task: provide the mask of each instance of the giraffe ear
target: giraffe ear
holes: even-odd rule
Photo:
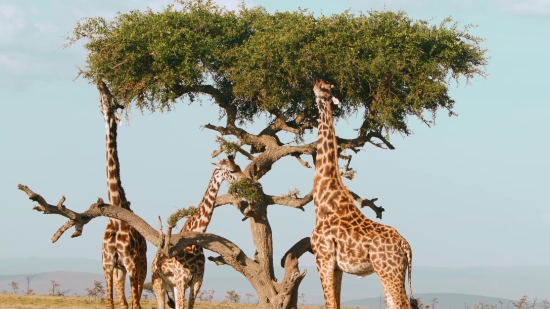
[[[339,99],[337,99],[337,98],[333,96],[332,98],[332,102],[336,105],[339,105],[340,103]]]

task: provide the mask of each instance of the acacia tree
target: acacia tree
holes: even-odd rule
[[[26,277],[27,283],[27,289],[25,293],[27,295],[33,295],[34,293],[34,292],[30,287],[30,283],[32,280],[36,275],[30,275]]]
[[[213,154],[240,152],[250,161],[243,171],[246,179],[231,186],[230,193],[217,197],[216,206],[233,205],[248,219],[257,253],[250,259],[232,242],[218,235],[190,233],[171,235],[171,223],[166,234],[154,229],[133,213],[107,205],[100,200],[84,213],[77,213],[65,208],[62,201],[56,206],[48,204],[43,198],[24,186],[19,187],[40,204],[36,209],[64,215],[72,219],[55,234],[54,239],[76,224],[75,237],[81,234],[83,225],[97,215],[109,216],[127,221],[168,257],[188,244],[196,244],[221,255],[208,258],[218,264],[228,264],[247,278],[255,289],[260,303],[266,308],[297,308],[299,283],[306,274],[299,272],[297,258],[310,249],[307,236],[290,248],[280,262],[285,269],[284,278],[278,282],[274,274],[272,236],[268,215],[269,205],[280,205],[300,209],[312,201],[312,191],[300,197],[298,192],[281,195],[267,193],[259,182],[280,158],[292,156],[306,168],[311,168],[307,156],[315,162],[316,142],[306,143],[304,137],[317,126],[317,113],[312,91],[314,77],[321,77],[335,85],[334,94],[342,102],[335,118],[355,116],[362,118],[356,137],[351,139],[338,138],[340,158],[347,161],[342,171],[343,176],[352,178],[355,170],[350,167],[352,155],[367,144],[386,149],[395,149],[389,139],[389,134],[411,135],[407,120],[409,116],[417,117],[427,125],[434,124],[437,110],[444,109],[453,116],[454,100],[447,94],[451,80],[465,77],[467,81],[477,75],[484,76],[485,50],[480,47],[482,39],[469,34],[470,25],[461,29],[449,18],[438,25],[410,18],[403,12],[371,12],[354,14],[349,11],[329,16],[315,15],[305,10],[269,13],[262,7],[247,8],[243,5],[238,12],[222,9],[208,1],[179,1],[184,8],[178,11],[171,6],[160,12],[135,11],[119,15],[111,22],[99,17],[82,19],[68,38],[67,46],[84,39],[88,55],[80,74],[92,83],[103,79],[122,106],[153,111],[168,111],[179,101],[187,99],[193,102],[206,98],[218,105],[221,119],[225,118],[225,124],[220,126],[208,123],[203,126],[219,133],[217,140],[220,146]],[[361,207],[369,206],[381,220],[384,209],[375,204],[376,198],[362,198],[358,192],[351,192]],[[257,135],[246,130],[259,117],[267,115],[266,127]],[[294,136],[290,142],[281,141],[284,133]]]

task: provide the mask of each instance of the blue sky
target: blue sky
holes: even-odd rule
[[[471,23],[479,26],[471,32],[484,38],[489,58],[488,77],[473,80],[471,85],[459,84],[450,90],[459,116],[450,118],[441,112],[434,128],[428,128],[411,119],[414,134],[408,137],[392,136],[396,151],[385,151],[366,146],[352,161],[359,172],[353,181],[344,181],[351,189],[368,198],[377,197],[386,210],[382,223],[394,226],[412,245],[415,265],[459,267],[472,266],[550,265],[548,238],[550,234],[550,209],[547,194],[550,183],[550,148],[547,134],[550,130],[550,103],[547,96],[550,41],[550,1],[437,1],[433,0],[405,1],[306,1],[298,0],[262,1],[246,1],[250,5],[264,5],[269,11],[307,8],[316,13],[331,14],[345,10],[402,9],[414,18],[431,19],[435,23],[450,15],[462,25]],[[26,184],[54,205],[63,194],[67,197],[66,205],[75,210],[84,210],[99,197],[106,198],[104,127],[98,104],[98,90],[81,79],[73,80],[77,72],[75,67],[84,65],[85,51],[80,45],[63,50],[64,37],[82,16],[102,16],[111,18],[119,11],[162,7],[172,1],[127,1],[0,1],[0,207],[4,212],[0,219],[0,258],[37,257],[76,257],[100,259],[101,235],[107,220],[101,217],[85,227],[83,236],[73,240],[66,234],[54,245],[49,239],[65,219],[58,216],[45,216],[31,210],[33,204],[16,188],[18,183]],[[198,204],[207,185],[212,170],[210,153],[216,148],[214,133],[199,127],[217,119],[217,108],[205,100],[203,106],[180,104],[170,114],[132,112],[130,122],[119,129],[119,146],[123,184],[134,211],[155,227],[158,214],[165,219],[175,208]],[[296,241],[310,234],[314,223],[313,204],[308,204],[304,213],[284,207],[272,207],[269,214],[274,234],[276,261]],[[282,194],[295,187],[305,193],[311,189],[313,170],[304,168],[292,158],[280,160],[262,182],[268,194]],[[232,207],[226,206],[216,209],[209,231],[227,237],[252,255],[254,251],[247,222],[241,222],[242,215]],[[337,123],[337,130],[341,136],[353,137],[354,119]],[[217,1],[232,9],[237,7],[238,1]],[[312,266],[313,257],[308,254],[301,261]],[[371,209],[363,209],[366,215],[374,219]],[[237,160],[243,167],[247,162],[238,156]],[[155,247],[149,246],[151,262]],[[261,127],[257,124],[249,129],[255,132]]]

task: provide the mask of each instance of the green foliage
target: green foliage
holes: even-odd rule
[[[188,219],[193,216],[197,212],[197,208],[193,206],[189,206],[191,207],[185,208],[177,209],[177,211],[170,215],[167,221],[168,226],[172,228],[176,226],[178,221],[184,218]]]
[[[247,178],[243,178],[234,182],[229,185],[228,193],[232,194],[238,198],[244,199],[251,202],[258,202],[263,199],[263,195],[259,190],[258,185]]]
[[[221,148],[223,148],[225,153],[228,155],[232,154],[239,149],[240,145],[237,143],[228,141],[222,137],[221,136],[217,136],[216,139],[216,143],[218,143],[219,144]]]
[[[429,125],[434,122],[437,109],[446,109],[451,115],[455,101],[448,95],[450,80],[465,76],[467,80],[477,75],[484,76],[483,68],[486,64],[485,51],[479,46],[483,40],[468,33],[469,25],[461,29],[449,17],[439,25],[431,25],[424,21],[411,19],[403,12],[374,11],[356,14],[347,11],[329,16],[315,16],[306,10],[270,14],[263,7],[245,8],[238,12],[224,10],[209,1],[191,0],[181,2],[184,7],[180,12],[169,6],[163,12],[135,11],[118,15],[112,22],[99,17],[84,19],[78,23],[69,40],[69,44],[86,38],[87,66],[81,73],[93,83],[100,78],[105,80],[118,99],[126,105],[134,103],[142,110],[168,109],[177,99],[188,97],[193,101],[200,92],[213,95],[218,102],[234,104],[238,110],[238,121],[251,121],[261,113],[271,112],[282,113],[288,120],[305,111],[308,120],[316,118],[312,88],[314,77],[322,77],[336,85],[334,92],[342,103],[339,116],[351,115],[363,108],[365,121],[361,129],[395,132],[410,134],[406,118],[414,115]]]

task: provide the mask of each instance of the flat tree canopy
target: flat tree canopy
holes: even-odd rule
[[[293,131],[299,135],[307,128],[315,127],[316,111],[313,107],[312,85],[314,77],[321,77],[338,86],[334,93],[342,103],[339,117],[365,110],[360,136],[372,132],[397,132],[410,135],[406,117],[412,115],[429,124],[433,122],[437,109],[442,108],[453,114],[454,101],[448,94],[449,82],[462,76],[468,79],[478,75],[484,75],[483,68],[486,63],[485,52],[480,46],[482,39],[471,35],[467,32],[471,26],[461,28],[448,17],[438,26],[430,25],[425,21],[412,19],[403,12],[376,11],[354,14],[349,11],[329,16],[316,16],[306,10],[270,14],[262,7],[249,8],[243,7],[237,12],[220,8],[208,1],[180,1],[184,8],[177,11],[170,5],[163,12],[135,11],[118,15],[112,22],[100,17],[83,19],[75,28],[70,43],[86,37],[87,67],[81,72],[91,83],[103,78],[118,99],[126,106],[133,103],[141,110],[167,109],[179,99],[188,97],[192,100],[199,94],[211,95],[220,106],[231,105],[236,109],[236,120],[246,122],[263,113],[274,119],[279,117],[287,121],[299,120]]]

